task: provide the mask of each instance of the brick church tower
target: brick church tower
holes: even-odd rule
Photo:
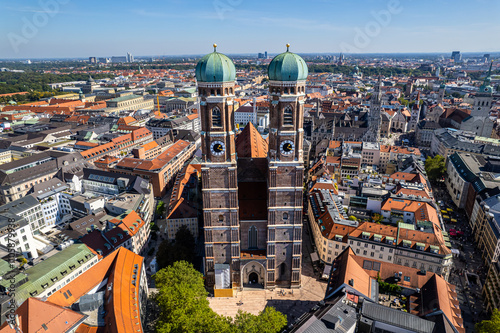
[[[195,73],[198,85],[198,92],[200,99],[200,112],[202,132],[202,190],[205,248],[205,273],[207,288],[229,289],[233,287],[233,282],[240,282],[239,269],[240,248],[239,239],[239,214],[238,193],[233,106],[235,79],[235,67],[232,61],[226,56],[217,52],[214,43],[214,52],[205,56],[198,62]]]
[[[307,65],[301,57],[289,51],[287,46],[287,51],[275,57],[270,64],[268,69],[269,81],[270,125],[268,159],[268,227],[267,250],[267,287],[278,285],[300,287],[300,282],[302,247],[303,176],[304,172],[303,153],[303,123],[305,92],[306,81],[308,73]]]
[[[267,142],[250,122],[235,140],[233,100],[234,102],[235,68],[231,60],[214,49],[213,53],[207,55],[200,60],[196,68],[202,129],[202,188],[205,252],[205,275],[207,287],[214,290],[214,294],[227,295],[230,289],[249,288],[300,287],[302,247],[302,216],[303,200],[302,196],[304,168],[303,157],[303,121],[306,81],[308,73],[307,65],[301,57],[288,51],[272,59],[269,68],[270,134]]]

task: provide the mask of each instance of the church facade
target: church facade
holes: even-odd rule
[[[205,252],[205,274],[206,284],[209,289],[232,289],[246,287],[271,288],[278,286],[300,288],[302,252],[302,222],[304,165],[303,160],[303,122],[306,80],[308,73],[307,65],[302,58],[288,50],[274,58],[268,67],[270,114],[270,134],[265,141],[251,122],[237,136],[234,125],[235,69],[233,62],[226,56],[217,52],[214,44],[214,51],[201,59],[196,67],[202,132],[202,188]]]
[[[493,100],[493,88],[491,85],[491,69],[492,65],[491,63],[489,71],[486,76],[483,83],[480,87],[474,98],[474,104],[470,116],[462,121],[460,128],[461,130],[473,132],[477,136],[489,138],[492,136],[493,126],[494,125],[493,121],[489,118]]]

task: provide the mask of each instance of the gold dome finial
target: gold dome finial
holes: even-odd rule
[[[289,50],[290,44],[288,43],[286,45],[287,49],[287,53]]]
[[[213,44],[214,50],[214,52],[216,52],[217,44],[215,43]]]

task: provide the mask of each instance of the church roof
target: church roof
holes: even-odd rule
[[[269,65],[268,70],[269,80],[274,81],[293,81],[306,80],[308,75],[308,68],[305,62],[301,57],[296,54],[292,53],[288,50],[289,45],[287,45],[287,51],[278,55],[273,59]]]
[[[236,149],[238,157],[257,158],[266,158],[268,150],[268,143],[261,135],[255,127],[250,121],[245,127],[243,131],[239,134],[236,140]]]
[[[214,52],[204,56],[198,63],[195,72],[196,78],[198,82],[231,82],[235,80],[236,72],[234,64],[226,55],[216,52],[216,46],[214,43]]]

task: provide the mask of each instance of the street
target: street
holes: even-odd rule
[[[468,219],[464,211],[458,209],[453,203],[443,182],[438,185],[433,184],[433,190],[436,202],[443,201],[444,205],[443,209],[449,208],[453,209],[452,218],[457,219],[456,223],[445,221],[446,232],[452,229],[463,232],[463,236],[450,237],[452,248],[460,250],[460,255],[453,258],[453,262],[449,280],[450,283],[456,286],[462,315],[466,332],[474,332],[474,327],[475,323],[487,318],[483,308],[482,287],[486,276],[483,268],[481,256],[475,245],[472,234],[472,231],[468,223]]]

